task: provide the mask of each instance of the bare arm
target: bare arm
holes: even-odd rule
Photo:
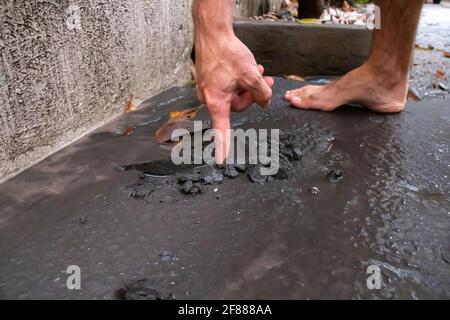
[[[245,45],[234,35],[233,26],[233,18],[234,0],[194,0],[193,9],[193,15],[195,27],[196,72],[198,87],[198,96],[201,101],[207,104],[212,120],[213,128],[219,132],[216,136],[216,162],[221,165],[228,155],[229,147],[230,111],[243,111],[255,102],[264,107],[270,104],[272,93],[273,79],[261,76],[264,72],[263,66],[258,66],[253,55]]]

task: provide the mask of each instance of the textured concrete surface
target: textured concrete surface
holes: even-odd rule
[[[98,126],[121,112],[132,94],[138,102],[172,85],[186,83],[189,79],[187,60],[190,55],[192,28],[190,9],[190,0],[178,0],[158,1],[154,0],[98,1],[24,1],[0,0],[0,181],[12,175],[75,138]]]
[[[250,49],[254,53],[258,63],[263,64],[268,74],[275,75],[285,75],[296,74],[304,76],[321,75],[341,75],[359,66],[366,61],[371,49],[372,32],[364,27],[341,25],[301,25],[297,23],[262,21],[236,21],[234,25],[236,34]]]
[[[148,278],[164,291],[174,293],[177,299],[213,298],[256,299],[325,299],[329,298],[400,299],[450,298],[450,137],[448,133],[450,118],[449,101],[411,102],[404,113],[391,115],[382,115],[354,108],[345,108],[333,113],[294,110],[281,98],[285,91],[299,86],[299,82],[276,79],[272,109],[265,112],[255,106],[246,113],[233,115],[233,125],[242,128],[274,128],[297,133],[303,140],[304,158],[296,164],[290,179],[263,185],[250,184],[244,176],[207,189],[206,193],[197,197],[187,197],[169,186],[158,189],[145,200],[132,199],[123,187],[139,180],[140,172],[118,172],[117,164],[170,159],[170,151],[155,144],[152,136],[167,118],[169,112],[198,105],[193,89],[170,90],[146,102],[143,109],[121,117],[0,186],[0,298],[89,299],[112,299],[119,288],[137,279]],[[81,267],[81,291],[69,291],[66,285],[68,275],[65,271],[70,264]],[[382,290],[369,290],[366,285],[369,265],[380,266],[382,278]],[[331,185],[325,176],[330,169],[344,170],[344,181]]]

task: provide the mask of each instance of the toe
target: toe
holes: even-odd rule
[[[284,96],[285,101],[286,100],[289,100],[292,94],[292,92],[291,91],[287,91]]]
[[[301,97],[302,93],[302,88],[300,88],[298,89],[290,90],[285,93],[284,98],[286,100],[292,102],[291,100],[295,97]]]
[[[291,91],[289,93],[286,98],[291,104],[294,107],[304,109],[309,109],[311,108],[309,99],[311,87],[307,86],[302,88]]]
[[[308,110],[314,110],[318,109],[321,110],[325,110],[325,108],[322,108],[318,105],[316,101],[311,98],[311,96],[297,96],[293,97],[289,100],[292,106],[296,108]]]
[[[298,96],[294,96],[295,97],[291,97],[289,100],[292,106],[297,108],[306,109],[306,106],[305,108],[304,103],[302,98]]]

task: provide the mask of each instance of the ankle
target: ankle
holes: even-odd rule
[[[365,69],[369,73],[371,78],[375,81],[376,85],[387,89],[391,89],[399,87],[403,87],[408,86],[409,76],[409,70],[405,71],[395,66],[391,66],[384,64],[376,63],[378,62],[367,61],[361,68]]]

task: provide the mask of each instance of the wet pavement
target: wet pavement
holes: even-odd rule
[[[301,139],[304,156],[294,164],[289,179],[262,184],[251,184],[245,175],[206,189],[203,195],[187,196],[174,187],[163,185],[144,198],[130,196],[126,187],[140,180],[139,171],[118,171],[118,165],[169,159],[170,151],[155,144],[152,135],[168,119],[167,112],[197,106],[192,88],[172,89],[148,101],[137,111],[121,116],[108,125],[57,153],[0,187],[0,299],[114,299],[125,285],[136,292],[136,280],[147,279],[146,297],[165,296],[180,299],[283,299],[407,299],[450,298],[450,104],[447,99],[410,103],[406,112],[394,115],[381,115],[349,106],[331,114],[291,109],[281,98],[284,91],[298,86],[299,82],[277,79],[273,108],[263,113],[256,107],[243,114],[233,116],[234,125],[241,128],[274,128],[296,133]],[[71,264],[81,267],[81,290],[69,291],[66,285],[68,275],[65,271]],[[381,268],[382,290],[369,290],[367,286],[367,268],[373,264]],[[339,179],[329,182],[332,169]]]
[[[416,42],[419,47],[415,51],[415,57],[411,77],[411,83],[417,90],[424,99],[445,98],[450,98],[450,90],[444,90],[444,88],[450,88],[450,59],[443,56],[444,51],[450,52],[450,19],[448,18],[450,14],[450,2],[443,2],[444,5],[427,4],[424,8],[420,23]],[[445,72],[445,77],[436,77],[438,70]],[[440,86],[442,83],[445,87]]]

